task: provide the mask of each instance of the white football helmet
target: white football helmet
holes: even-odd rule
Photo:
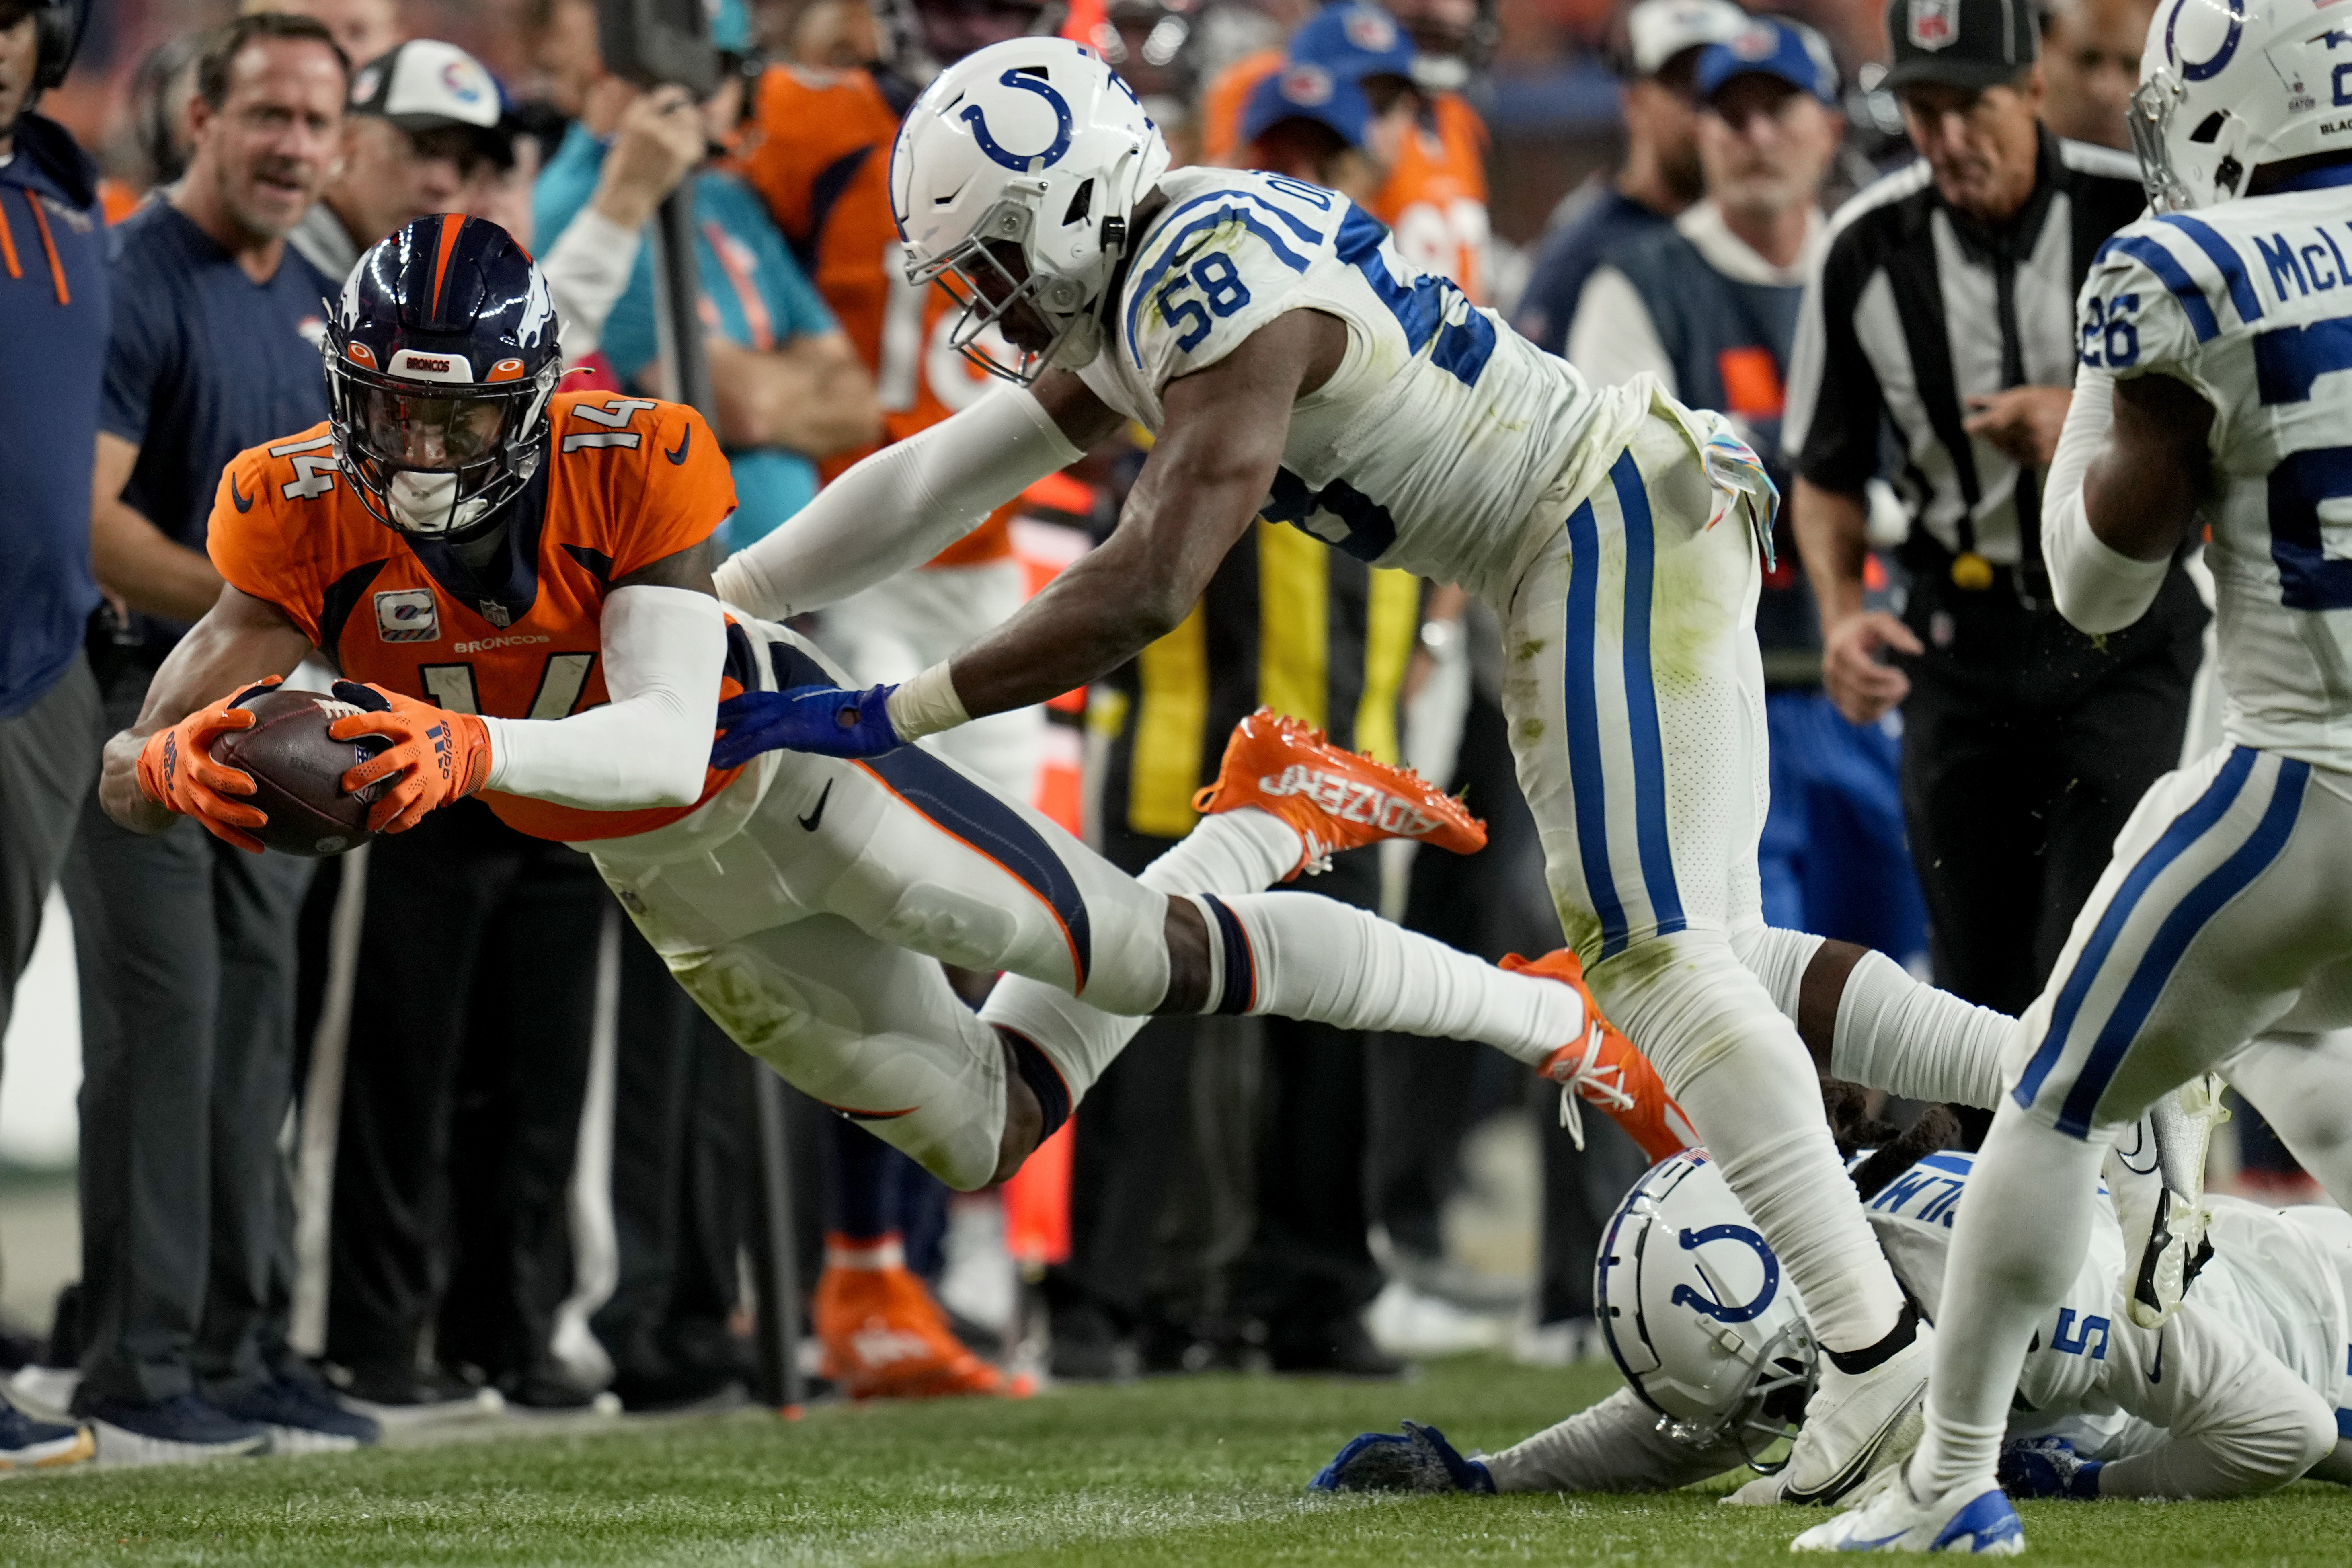
[[[1595,1310],[1611,1353],[1634,1393],[1662,1415],[1661,1428],[1680,1441],[1706,1449],[1729,1440],[1744,1449],[1758,1470],[1778,1469],[1755,1458],[1778,1439],[1793,1432],[1816,1379],[1816,1352],[1793,1285],[1705,1151],[1693,1148],[1656,1164],[1633,1189],[1610,1221],[1596,1265]]]
[[[2257,168],[2317,154],[2352,152],[2352,22],[2311,0],[2162,0],[2150,26],[2127,121],[2151,203],[2158,213],[2191,209],[2242,196]]]
[[[944,71],[910,108],[893,152],[890,184],[894,216],[908,249],[908,276],[915,282],[937,281],[966,308],[950,340],[961,353],[992,373],[1026,384],[1050,363],[1076,367],[1091,361],[1102,343],[1096,310],[1129,242],[1128,220],[1170,164],[1167,144],[1130,89],[1092,49],[1057,37],[1013,39],[979,50]],[[1042,350],[1001,357],[982,336],[1025,302],[1055,334]],[[1026,272],[1018,276],[992,246],[1017,251]]]

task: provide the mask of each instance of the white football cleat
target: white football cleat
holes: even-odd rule
[[[1795,1505],[1829,1505],[1847,1498],[1876,1474],[1906,1459],[1924,1432],[1922,1406],[1932,1360],[1933,1330],[1924,1320],[1918,1321],[1913,1342],[1871,1371],[1858,1374],[1841,1372],[1826,1353],[1821,1358],[1819,1384],[1807,1403],[1805,1419],[1786,1468],[1778,1476],[1780,1502]]]
[[[1965,1484],[1923,1504],[1912,1496],[1902,1466],[1886,1470],[1849,1510],[1805,1531],[1791,1542],[1791,1552],[1894,1552],[2017,1555],[2025,1549],[2020,1519],[1997,1482],[1990,1479]]]
[[[2132,1321],[2142,1328],[2158,1329],[2175,1312],[2210,1250],[2205,1235],[2211,1217],[2204,1201],[2204,1177],[2213,1129],[2231,1114],[2221,1102],[2223,1081],[2209,1073],[2160,1098],[2139,1125],[2154,1146],[2127,1155],[2119,1141],[2107,1156],[2105,1171],[2123,1229],[2126,1258],[2137,1260],[2126,1274],[2126,1310]]]

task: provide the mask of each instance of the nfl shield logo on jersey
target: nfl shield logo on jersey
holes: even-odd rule
[[[436,640],[438,637],[437,614],[435,597],[430,588],[378,591],[373,596],[380,638],[384,642],[394,643]]]
[[[1912,46],[1923,50],[1935,51],[1949,46],[1958,39],[1956,12],[1958,0],[1909,0],[1907,14],[1907,37]]]

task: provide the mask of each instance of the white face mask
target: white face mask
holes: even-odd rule
[[[486,509],[480,499],[468,500],[451,508],[458,479],[456,474],[402,470],[394,474],[388,488],[388,507],[395,520],[407,531],[425,535],[439,535],[464,529],[484,515]]]

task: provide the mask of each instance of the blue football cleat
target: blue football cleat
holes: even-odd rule
[[[1310,1489],[1339,1492],[1383,1490],[1430,1493],[1458,1492],[1492,1495],[1497,1489],[1485,1464],[1461,1456],[1438,1429],[1406,1420],[1402,1433],[1364,1433],[1350,1440],[1310,1482]]]
[[[1795,1552],[1900,1552],[2016,1555],[2025,1549],[2021,1525],[2009,1500],[1996,1483],[1970,1482],[1924,1502],[1915,1499],[1905,1479],[1905,1467],[1895,1467],[1872,1482],[1850,1510],[1799,1536],[1790,1545]]]

